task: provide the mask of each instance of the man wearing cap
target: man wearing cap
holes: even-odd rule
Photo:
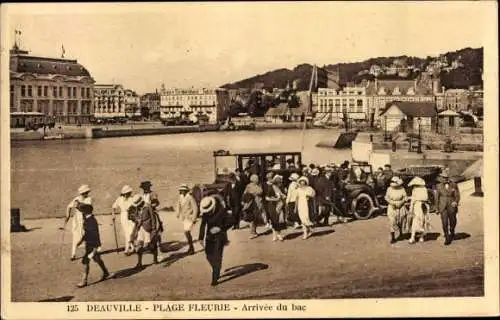
[[[196,202],[190,191],[189,187],[185,184],[181,184],[179,188],[179,199],[177,205],[177,218],[183,221],[183,228],[185,236],[188,242],[189,248],[187,254],[191,255],[195,253],[192,236],[191,234],[191,230],[196,221],[198,217],[198,207]]]
[[[142,257],[144,252],[149,251],[153,254],[153,260],[155,264],[160,262],[163,258],[160,253],[159,243],[161,243],[160,238],[163,228],[158,215],[148,203],[147,205],[141,195],[135,195],[133,198],[133,202],[129,209],[129,217],[135,217],[135,226],[130,240],[135,243],[135,250],[138,256],[138,261],[136,267],[138,269],[142,268]]]
[[[450,181],[449,171],[446,169],[440,174],[439,179],[440,183],[436,186],[436,197],[437,209],[441,217],[442,225],[444,233],[445,239],[444,245],[449,245],[454,238],[457,221],[457,215],[460,198],[460,193],[457,184],[454,182]]]
[[[227,242],[227,230],[230,226],[225,223],[226,214],[227,214],[224,204],[219,197],[209,196],[203,198],[200,202],[200,210],[205,227],[203,232],[206,233],[204,246],[207,259],[212,269],[212,277],[211,286],[217,286],[221,270],[223,254],[223,249]]]
[[[145,181],[141,182],[140,187],[143,191],[142,197],[145,203],[151,205],[151,206],[155,211],[159,204],[159,199],[156,193],[151,190],[152,184],[150,181]]]
[[[132,253],[134,249],[133,242],[130,241],[131,237],[134,227],[134,221],[130,220],[128,216],[128,208],[132,205],[133,201],[132,196],[132,188],[126,184],[121,190],[121,194],[112,205],[113,215],[113,223],[115,219],[115,214],[120,213],[120,220],[123,232],[124,238],[125,250],[124,254],[128,255]]]
[[[72,243],[71,260],[76,260],[76,251],[79,246],[79,243],[83,235],[83,218],[82,208],[86,206],[92,206],[92,199],[89,195],[91,188],[87,185],[83,185],[78,188],[78,196],[73,199],[68,205],[66,211],[65,226],[71,217],[71,213],[73,212],[72,229],[72,236],[73,238]]]
[[[332,169],[328,167],[325,167],[324,174],[318,177],[315,182],[316,200],[318,207],[318,214],[316,222],[324,226],[328,226],[329,222],[328,222],[331,210],[334,188],[334,184],[331,179]],[[321,219],[323,221],[321,224]]]
[[[301,228],[300,220],[297,214],[295,214],[296,208],[296,196],[295,192],[298,187],[297,180],[299,179],[299,175],[296,173],[292,173],[289,178],[290,182],[288,186],[287,195],[285,202],[287,207],[286,210],[287,214],[286,221],[294,221],[294,228]]]
[[[92,205],[84,204],[80,203],[79,209],[83,216],[83,232],[77,244],[78,245],[85,243],[85,253],[82,259],[82,263],[84,266],[84,270],[81,282],[77,284],[78,289],[86,286],[90,269],[90,259],[94,260],[102,270],[102,276],[100,280],[102,281],[108,278],[109,273],[102,259],[101,260],[99,249],[101,246],[98,223],[93,214],[93,209]]]

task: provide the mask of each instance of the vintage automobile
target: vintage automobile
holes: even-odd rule
[[[350,177],[346,182],[342,183],[341,192],[344,202],[348,205],[340,206],[348,214],[352,214],[356,219],[363,220],[368,219],[378,212],[379,213],[387,208],[387,204],[384,198],[387,186],[378,186],[376,181],[370,178],[372,175],[372,169],[371,165],[365,162],[355,162],[351,164]],[[410,195],[411,191],[407,184],[415,177],[418,176],[425,180],[428,191],[431,212],[435,211],[435,191],[436,179],[443,167],[438,165],[413,165],[393,172],[402,179],[408,195]],[[359,167],[362,171],[361,177],[357,177],[355,173]]]
[[[231,153],[226,150],[218,150],[213,152],[214,162],[214,182],[210,184],[204,184],[196,185],[193,189],[193,194],[198,202],[205,196],[213,194],[218,194],[227,200],[228,199],[232,180],[231,175],[237,169],[241,172],[249,171],[258,175],[261,183],[266,181],[266,176],[268,172],[281,175],[285,186],[289,184],[289,177],[294,172],[300,174],[302,163],[302,157],[301,152],[285,152],[263,153]]]

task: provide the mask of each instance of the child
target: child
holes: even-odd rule
[[[83,235],[78,245],[85,241],[85,253],[82,259],[82,264],[84,264],[84,271],[82,281],[77,285],[78,289],[87,286],[90,259],[93,259],[100,267],[103,273],[100,281],[103,281],[109,277],[109,273],[103,261],[100,256],[99,250],[98,250],[101,244],[98,225],[97,221],[92,213],[93,207],[87,204],[79,203],[78,208],[83,214]]]

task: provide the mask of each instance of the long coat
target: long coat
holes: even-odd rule
[[[436,200],[437,208],[438,212],[456,213],[457,207],[451,206],[452,202],[456,202],[458,206],[460,199],[460,193],[458,187],[456,183],[450,181],[447,189],[444,183],[439,183],[436,188],[436,195],[437,193]]]
[[[178,201],[177,208],[177,217],[183,220],[195,221],[197,219],[198,215],[198,206],[196,202],[196,201],[192,195],[188,193],[184,197],[180,196]]]
[[[327,205],[331,203],[333,194],[335,187],[334,182],[326,177],[324,176],[320,176],[315,182],[316,200],[319,205]]]

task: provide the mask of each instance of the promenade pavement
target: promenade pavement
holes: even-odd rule
[[[229,232],[230,243],[224,252],[222,283],[215,287],[210,286],[210,269],[199,242],[195,244],[196,254],[188,257],[182,253],[187,250],[181,224],[172,212],[161,212],[166,229],[163,239],[166,260],[157,265],[152,265],[152,256],[146,255],[143,262],[149,266],[138,273],[134,268],[136,256],[125,257],[122,252],[117,253],[110,216],[98,216],[104,252],[103,259],[114,277],[106,281],[94,283],[100,278],[100,269],[92,261],[88,287],[81,289],[74,287],[80,279],[82,268],[81,261],[70,261],[71,233],[59,230],[62,219],[28,220],[21,222],[31,231],[23,233],[13,233],[11,238],[12,276],[12,301],[85,301],[263,299],[358,298],[447,296],[480,296],[484,294],[483,219],[483,198],[470,197],[474,190],[472,180],[460,184],[462,199],[459,209],[457,233],[458,239],[449,246],[444,246],[439,216],[432,214],[431,221],[432,228],[427,242],[410,245],[407,240],[390,245],[387,217],[381,216],[365,221],[355,221],[315,229],[315,236],[302,241],[300,231],[287,229],[285,242],[272,242],[269,233],[249,241],[247,228]],[[119,245],[124,245],[120,229],[118,235]]]

